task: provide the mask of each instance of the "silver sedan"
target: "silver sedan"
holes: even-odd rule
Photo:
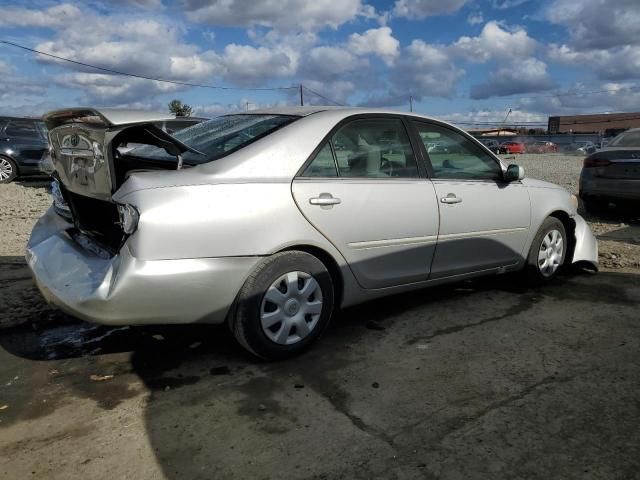
[[[335,309],[400,292],[473,277],[520,271],[534,284],[551,281],[563,265],[582,261],[597,268],[597,243],[588,226],[576,212],[577,198],[556,185],[525,178],[522,167],[504,164],[482,144],[454,126],[424,116],[368,109],[314,107],[264,110],[223,116],[170,135],[152,124],[163,119],[148,113],[83,109],[60,110],[46,114],[55,165],[54,204],[35,226],[27,248],[27,258],[39,288],[48,300],[76,317],[104,324],[228,323],[240,344],[259,357],[271,359],[289,357],[307,348],[325,329]],[[143,144],[130,152],[118,148],[127,143]],[[435,143],[447,148],[428,148]]]

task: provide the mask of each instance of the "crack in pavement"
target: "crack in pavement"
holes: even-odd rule
[[[466,426],[479,420],[496,410],[508,406],[513,403],[523,399],[532,393],[540,387],[546,385],[567,383],[579,376],[592,371],[592,368],[569,376],[560,377],[553,375],[545,377],[539,381],[526,387],[518,393],[499,401],[494,402],[483,408],[474,414],[453,419],[449,428],[434,440],[434,443],[440,445],[450,436],[466,427]]]
[[[427,341],[437,337],[457,333],[467,329],[502,320],[509,317],[526,311],[540,301],[540,297],[536,297],[531,295],[528,295],[523,298],[515,305],[507,309],[507,311],[503,314],[476,322],[459,325],[439,329],[429,335],[414,338],[406,342],[406,345],[413,345],[422,341]]]

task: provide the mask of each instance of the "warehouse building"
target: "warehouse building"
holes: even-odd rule
[[[615,135],[630,128],[636,128],[640,127],[640,111],[633,113],[614,113],[567,116],[557,116],[549,117],[548,122],[548,132],[551,134],[566,133],[596,133],[608,136]]]

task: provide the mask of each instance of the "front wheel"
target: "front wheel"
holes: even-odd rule
[[[527,277],[532,284],[544,284],[554,279],[557,275],[565,260],[567,245],[567,240],[565,227],[561,221],[554,217],[548,217],[543,223],[535,237],[531,246],[527,260],[527,264],[525,269]]]
[[[296,355],[307,349],[321,334],[329,322],[333,310],[334,296],[333,284],[329,272],[321,261],[308,253],[298,251],[280,252],[264,260],[246,281],[238,295],[235,308],[231,318],[231,329],[238,342],[249,351],[260,358],[271,360],[282,359]]]

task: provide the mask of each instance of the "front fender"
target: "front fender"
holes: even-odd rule
[[[586,222],[581,216],[576,214],[573,218],[575,225],[575,246],[572,263],[586,262],[597,270],[598,270],[598,247],[597,240]]]

